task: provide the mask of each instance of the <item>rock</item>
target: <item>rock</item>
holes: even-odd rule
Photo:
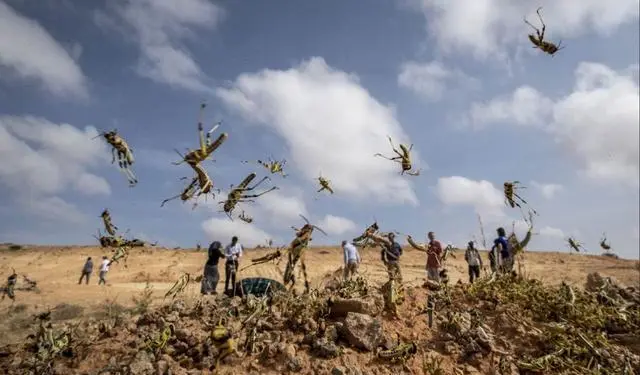
[[[342,329],[340,333],[351,346],[368,351],[373,351],[380,344],[383,339],[383,331],[382,326],[379,320],[375,319],[368,315],[356,313],[348,313],[344,321]]]
[[[165,320],[166,322],[173,323],[177,322],[180,318],[180,316],[178,312],[174,311],[166,315]]]
[[[324,337],[330,342],[336,342],[338,339],[339,334],[338,329],[335,325],[330,325],[325,331]]]
[[[314,342],[312,346],[312,350],[315,355],[321,358],[329,359],[337,357],[342,353],[340,349],[334,342],[330,342],[323,338],[324,339],[319,339]]]
[[[302,369],[302,365],[300,359],[296,357],[295,357],[286,361],[286,366],[289,371],[294,372],[298,372]]]
[[[153,356],[145,351],[139,351],[136,355],[134,359],[129,365],[129,370],[132,375],[154,375]]]
[[[335,366],[331,371],[331,375],[346,375],[346,370],[344,367],[340,366]]]
[[[330,313],[330,317],[341,317],[345,316],[350,312],[375,316],[379,312],[375,302],[369,299],[355,298],[351,299],[335,298],[329,301]]]
[[[163,360],[160,360],[156,362],[156,374],[159,375],[167,375],[167,373],[169,370],[169,366],[167,361]]]

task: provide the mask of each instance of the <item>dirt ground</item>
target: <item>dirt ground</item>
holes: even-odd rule
[[[206,251],[197,252],[193,249],[136,248],[131,250],[126,264],[113,264],[108,274],[106,287],[97,285],[99,264],[103,255],[111,256],[110,250],[97,247],[28,247],[18,251],[0,250],[0,276],[4,280],[11,272],[12,267],[20,275],[24,274],[38,282],[39,293],[16,290],[15,304],[22,304],[27,311],[40,311],[63,303],[82,307],[83,314],[89,314],[99,311],[108,300],[123,306],[133,306],[132,297],[140,294],[148,280],[153,287],[154,304],[160,304],[164,295],[182,272],[189,272],[193,278],[201,274],[206,257]],[[602,256],[573,254],[554,252],[528,252],[523,257],[522,270],[529,276],[551,284],[564,282],[578,286],[583,286],[587,273],[598,272],[604,276],[612,276],[625,285],[637,287],[640,283],[640,274],[637,267],[638,261],[618,259]],[[312,286],[317,286],[325,275],[338,269],[342,264],[342,251],[338,248],[315,247],[306,252],[306,265]],[[404,279],[410,285],[420,285],[424,279],[425,254],[406,247],[401,262]],[[379,259],[379,251],[375,249],[364,249],[361,254],[363,258],[360,271],[376,284],[386,280],[386,273]],[[467,269],[462,250],[458,250],[446,261],[451,282],[467,281]],[[277,265],[270,263],[249,268],[241,272],[240,278],[257,276],[282,280]],[[0,337],[0,343],[18,339],[22,333],[6,318],[0,324],[0,332],[8,333]],[[94,273],[88,285],[78,285],[78,280],[84,261],[90,255],[94,261]],[[247,249],[240,268],[249,263],[249,259],[267,254],[271,249]],[[196,298],[199,294],[199,282],[189,284],[186,294]],[[12,301],[6,299],[0,303],[0,316],[5,316]],[[224,288],[224,266],[220,262],[221,279],[217,290]],[[484,261],[488,264],[487,254],[483,254]],[[278,267],[283,270],[286,259]],[[23,280],[19,277],[18,288]]]

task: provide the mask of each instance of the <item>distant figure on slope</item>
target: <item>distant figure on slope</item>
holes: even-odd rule
[[[106,285],[106,278],[105,280],[106,275],[109,270],[110,260],[106,257],[108,256],[103,256],[101,266],[99,273],[99,280],[98,285],[102,285],[100,284]]]
[[[473,241],[470,241],[467,248],[465,252],[465,260],[468,264],[469,282],[473,283],[475,279],[479,278],[480,274],[480,270],[483,266],[483,262],[481,256],[479,252],[475,247]]]
[[[12,273],[8,278],[7,281],[7,285],[5,289],[4,293],[2,296],[2,300],[4,300],[5,296],[7,296],[13,301],[15,301],[15,296],[14,291],[18,276],[14,269]]]
[[[413,240],[412,236],[407,236],[408,243],[415,249],[427,253],[427,261],[426,265],[427,277],[428,279],[436,282],[440,282],[440,270],[443,251],[442,245],[439,241],[435,239],[435,232],[428,232],[428,236],[429,242],[426,246],[417,244]]]
[[[238,236],[233,236],[230,244],[226,246],[224,253],[226,258],[225,269],[225,288],[224,292],[226,293],[229,288],[229,283],[231,280],[231,295],[234,296],[236,295],[235,286],[236,288],[236,276],[239,265],[239,259],[242,255],[243,251],[242,245],[238,241]]]
[[[225,254],[223,253],[221,243],[218,241],[213,241],[209,247],[208,252],[208,258],[204,268],[204,273],[201,284],[201,294],[205,295],[212,294],[217,294],[216,289],[219,278],[218,264],[220,258],[224,258]]]
[[[342,241],[342,246],[344,253],[344,280],[349,280],[352,276],[356,274],[361,260],[358,250],[353,244],[345,240]]]
[[[88,285],[90,276],[92,273],[93,269],[93,265],[92,258],[88,257],[83,267],[80,278],[78,282],[79,286],[84,278],[86,278],[86,285]]]
[[[509,251],[509,246],[508,242],[504,228],[500,227],[496,230],[498,237],[494,240],[494,244],[492,248],[492,252],[494,252],[494,259],[499,260],[497,264],[499,271],[505,273],[509,271],[509,266],[511,263],[511,255]]]

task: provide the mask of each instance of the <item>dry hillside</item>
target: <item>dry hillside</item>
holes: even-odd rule
[[[212,317],[218,307],[229,303],[215,297],[207,297],[199,305],[199,283],[191,283],[182,298],[190,311],[163,303],[162,297],[182,272],[200,276],[206,256],[205,252],[151,248],[132,249],[127,264],[113,264],[109,273],[107,286],[98,286],[96,270],[89,285],[76,285],[83,263],[87,256],[93,257],[97,268],[102,255],[109,255],[108,250],[92,247],[33,247],[13,251],[1,250],[0,275],[6,279],[12,268],[38,282],[38,292],[17,290],[15,303],[5,298],[0,309],[0,347],[5,347],[4,355],[17,348],[34,329],[33,314],[51,309],[54,325],[82,320],[92,322],[107,318],[117,309],[124,311],[136,306],[134,299],[140,297],[148,281],[153,288],[151,299],[156,312],[164,314],[180,313],[182,324],[197,324],[189,320],[196,308],[200,315],[209,308]],[[448,349],[437,345],[441,337],[427,327],[423,317],[417,321],[428,291],[421,287],[424,276],[425,254],[406,248],[402,263],[403,276],[408,288],[407,300],[400,309],[400,320],[380,316],[388,340],[396,338],[391,332],[401,334],[403,338],[426,343],[419,350],[421,360],[413,359],[403,366],[389,367],[373,360],[372,354],[365,350],[346,347],[337,358],[322,360],[323,366],[317,365],[318,358],[311,349],[303,351],[303,334],[309,327],[295,331],[287,339],[280,337],[282,347],[274,353],[287,352],[286,345],[294,345],[299,354],[281,354],[297,358],[294,368],[283,368],[257,355],[255,361],[230,360],[222,367],[230,373],[314,373],[357,374],[355,368],[361,366],[363,373],[381,374],[392,373],[386,371],[422,374],[443,374],[429,368],[436,359],[441,360],[444,373],[493,373],[497,358],[487,356],[473,361],[461,360]],[[566,283],[572,286],[581,302],[580,294],[588,274],[596,272],[603,276],[612,276],[621,284],[639,288],[640,277],[637,261],[598,256],[545,252],[527,252],[521,260],[520,274],[527,280],[537,279],[550,286]],[[127,345],[136,347],[135,324],[116,337],[102,334],[99,340],[107,340],[110,349],[98,356],[84,353],[82,361],[57,370],[61,374],[73,367],[75,374],[98,374],[92,366],[107,367],[115,362],[140,360],[135,354],[138,350],[126,352]],[[342,265],[341,249],[320,247],[308,250],[306,254],[307,269],[313,286],[318,286]],[[386,281],[386,274],[379,260],[379,252],[373,249],[364,251],[361,272],[366,278],[371,288]],[[451,308],[452,298],[463,311],[475,304],[481,312],[487,309],[481,298],[488,298],[489,291],[469,297],[467,287],[455,287],[449,296],[446,308]],[[149,359],[157,367],[166,365],[174,369],[172,373],[208,373],[200,370],[204,365],[194,360],[178,364],[165,353]],[[463,251],[455,251],[447,264],[452,285],[467,280]],[[266,264],[244,270],[240,277],[259,276],[282,280],[274,264]],[[271,250],[247,250],[244,259],[261,256]],[[141,324],[135,312],[127,311],[128,318]],[[519,296],[502,297],[517,306]],[[190,328],[205,335],[206,327]],[[497,349],[493,353],[501,353],[512,345],[503,343],[503,351]],[[423,353],[432,351],[442,357],[429,357]],[[495,306],[487,311],[488,316],[497,310]],[[640,355],[636,342],[632,351]],[[284,268],[284,259],[279,268]],[[535,323],[535,314],[530,319]]]

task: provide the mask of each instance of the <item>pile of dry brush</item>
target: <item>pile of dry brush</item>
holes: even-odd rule
[[[380,290],[362,278],[347,282],[334,281],[321,289],[300,296],[282,292],[260,297],[200,299],[192,302],[180,300],[155,308],[145,305],[137,311],[115,311],[99,320],[85,319],[69,324],[52,325],[46,313],[34,317],[34,332],[23,347],[0,347],[0,372],[9,374],[192,374],[213,369],[218,352],[211,340],[211,332],[216,325],[223,324],[231,333],[238,352],[220,363],[218,373],[243,374],[382,374],[403,373],[441,375],[453,373],[536,374],[640,374],[640,295],[636,289],[619,287],[612,281],[593,273],[584,289],[566,285],[546,286],[539,281],[511,275],[482,278],[475,283],[446,286],[435,291],[406,287],[407,300],[401,308],[399,321],[385,316]],[[417,350],[394,357],[374,355],[381,352],[393,354],[398,344],[406,346],[408,340]],[[426,325],[427,295],[433,319],[432,329]],[[412,327],[402,341],[396,342],[396,335],[406,326]],[[416,329],[418,319],[423,328]]]

